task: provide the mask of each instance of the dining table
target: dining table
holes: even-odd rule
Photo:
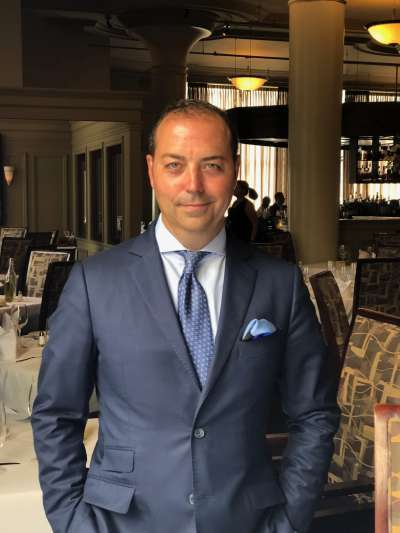
[[[30,416],[35,398],[37,394],[38,382],[43,350],[44,346],[39,346],[39,337],[35,331],[18,339],[16,359],[13,361],[0,361],[0,366],[3,373],[3,396],[7,411],[18,416]],[[94,390],[89,401],[89,412],[94,413],[98,411],[98,401]]]
[[[32,428],[28,418],[22,420],[12,414],[8,419],[8,429],[6,442],[0,449],[0,532],[5,533],[51,533],[52,529],[48,523],[43,508],[41,491],[38,476],[38,462],[34,450]],[[88,466],[98,437],[98,419],[89,419],[86,425],[84,436],[84,443],[87,455],[87,464]]]

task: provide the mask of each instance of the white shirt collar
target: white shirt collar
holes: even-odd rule
[[[155,236],[161,254],[162,253],[174,252],[186,249],[166,227],[162,219],[162,214],[159,215],[155,229]],[[223,227],[214,239],[213,239],[206,245],[201,248],[200,250],[224,256],[226,249],[226,234],[225,227]]]

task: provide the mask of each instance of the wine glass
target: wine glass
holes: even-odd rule
[[[26,304],[23,304],[18,306],[18,324],[17,326],[18,336],[21,336],[22,329],[26,326],[29,320],[28,308]]]

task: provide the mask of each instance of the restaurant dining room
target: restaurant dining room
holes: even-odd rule
[[[400,533],[400,0],[174,0],[2,0],[0,4],[0,361],[0,533],[312,533]],[[179,196],[178,169],[183,166],[179,142],[157,164],[163,128],[181,118],[183,125],[198,123],[189,152],[192,159],[207,143],[198,139],[205,119],[223,124],[233,156],[203,155],[196,173],[188,162],[192,188]],[[187,254],[203,254],[189,290],[210,310],[200,315],[213,345],[209,376],[203,382],[185,328],[183,296]],[[179,199],[191,196],[206,204],[184,206],[185,214],[199,221],[202,209],[221,210],[221,226],[196,248],[184,243],[179,220],[168,209],[183,209]],[[329,438],[323,435],[323,419],[329,409],[341,414]],[[150,240],[155,251],[136,275],[134,269]],[[240,255],[252,265],[241,266],[238,293],[232,289],[239,276],[230,270]],[[222,200],[223,182],[232,158],[232,179],[227,202]],[[328,450],[318,466],[310,458],[326,438]],[[319,355],[325,367],[318,379],[313,362]],[[132,262],[124,279],[124,249]],[[296,282],[272,281],[291,272]],[[183,521],[162,519],[163,508]],[[292,308],[280,312],[291,293]],[[157,172],[169,179],[162,189]],[[308,354],[296,356],[308,342]],[[239,322],[237,308],[246,305]],[[258,390],[260,382],[273,393]],[[176,466],[169,477],[167,464]]]

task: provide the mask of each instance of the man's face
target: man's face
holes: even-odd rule
[[[196,249],[202,247],[215,237],[222,227],[224,219],[224,214],[230,202],[236,181],[238,162],[234,163],[230,146],[230,133],[222,119],[211,114],[182,114],[168,114],[160,124],[156,132],[154,156],[147,154],[147,160],[149,177],[166,226],[180,242],[189,248]]]

